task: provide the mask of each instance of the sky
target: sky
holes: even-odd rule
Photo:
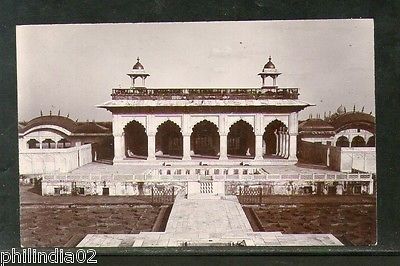
[[[44,115],[51,111],[55,115],[60,109],[61,115],[67,115],[74,120],[112,121],[111,113],[94,106],[111,100],[111,88],[130,87],[130,79],[126,74],[130,72],[138,56],[150,76],[146,81],[147,87],[260,87],[262,82],[258,74],[270,56],[277,69],[282,73],[277,80],[279,87],[298,87],[300,91],[299,99],[316,105],[300,112],[300,119],[307,119],[310,114],[323,116],[324,112],[335,111],[341,104],[351,111],[355,105],[357,110],[364,108],[365,112],[375,114],[374,88],[374,51],[373,20],[367,19],[347,20],[251,21],[239,22],[152,23],[118,24],[89,24],[33,25],[17,26],[17,72],[19,121],[27,121],[39,115],[42,109]]]

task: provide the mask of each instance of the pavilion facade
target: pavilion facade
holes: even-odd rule
[[[128,74],[132,82],[130,88],[120,88],[112,89],[111,100],[98,106],[111,111],[113,116],[114,155],[113,164],[134,164],[145,160],[150,163],[159,161],[178,160],[185,163],[194,163],[194,159],[198,158],[223,163],[228,163],[238,161],[254,161],[261,164],[292,164],[297,162],[298,113],[311,104],[299,100],[299,88],[279,88],[275,80],[280,74],[270,59],[259,74],[262,80],[262,85],[257,88],[147,88],[145,82],[149,75],[139,60],[133,67],[132,72]]]

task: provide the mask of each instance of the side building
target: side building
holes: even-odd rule
[[[18,126],[19,134],[19,168],[20,174],[65,173],[96,160],[110,160],[113,156],[113,140],[110,122],[78,122],[63,116],[50,114],[45,116],[41,115],[25,123],[21,122]]]
[[[353,107],[353,111],[347,112],[345,107],[340,106],[335,113],[322,118],[310,118],[299,123],[299,144],[298,153],[300,161],[326,165],[335,170],[345,172],[367,172],[376,173],[375,125],[375,117],[370,114],[364,113],[363,110],[357,111]]]

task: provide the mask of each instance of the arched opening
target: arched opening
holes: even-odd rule
[[[228,156],[239,156],[254,157],[255,149],[255,135],[253,131],[253,127],[248,123],[240,119],[239,121],[232,125],[227,136],[227,141],[228,145],[227,150]]]
[[[46,140],[42,141],[42,149],[52,149],[56,148],[56,142],[50,139],[44,139]]]
[[[160,125],[157,130],[155,138],[156,144],[156,156],[177,156],[181,157],[183,154],[183,138],[180,127],[172,121],[168,120]]]
[[[191,140],[191,151],[192,155],[197,156],[195,155],[204,156],[219,156],[219,138],[218,127],[213,123],[207,120],[203,120],[195,125],[193,128],[190,140]]]
[[[367,146],[370,147],[375,147],[375,136],[371,136],[368,140],[367,142]]]
[[[282,122],[278,120],[275,120],[270,123],[267,126],[263,135],[263,150],[265,155],[268,156],[276,154],[277,150],[277,141],[279,141],[279,135],[278,138],[275,134],[275,132],[277,132],[283,129],[287,129],[286,125]]]
[[[357,137],[354,137],[351,143],[351,147],[365,147],[366,144],[364,138],[360,136],[355,136]]]
[[[28,141],[27,142],[28,149],[39,149],[40,147],[40,142],[35,139],[31,139]]]
[[[336,142],[336,146],[339,147],[349,147],[349,141],[347,137],[343,136],[342,136],[338,138]]]
[[[127,124],[128,125],[124,128],[125,138],[125,148],[126,156],[129,158],[145,159],[148,155],[148,138],[144,126],[138,122],[134,120]]]
[[[61,140],[57,142],[57,148],[67,148],[71,147],[71,142],[69,140],[65,139],[61,139]]]

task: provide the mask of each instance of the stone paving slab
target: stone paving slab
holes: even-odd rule
[[[153,232],[152,234],[158,235],[160,237],[156,239],[148,239],[140,233],[127,235],[128,239],[122,240],[118,234],[106,234],[88,235],[79,243],[77,247],[127,247],[126,242],[133,243],[130,247],[176,247],[183,246],[185,242],[190,246],[203,246],[218,245],[242,242],[244,240],[247,246],[342,246],[343,244],[333,236],[329,234],[306,234],[302,235],[290,234],[266,238],[259,237],[258,231],[257,233],[250,235],[238,235],[234,237],[224,238],[210,238],[208,239],[192,238],[187,237],[184,233],[180,234],[168,234],[168,236],[164,238],[160,236],[167,233],[161,232]]]
[[[206,232],[210,233],[214,232],[229,233],[251,232],[252,230],[251,226],[247,219],[241,206],[236,197],[229,197],[210,199],[186,199],[178,196],[175,201],[167,224],[165,232],[199,232],[201,233]]]

